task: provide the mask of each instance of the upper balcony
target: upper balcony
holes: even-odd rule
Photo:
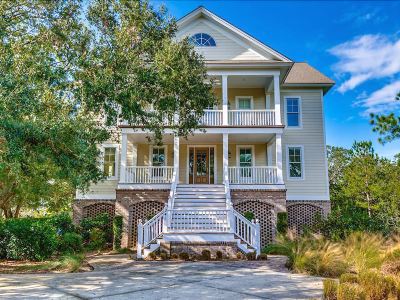
[[[228,110],[228,124],[225,125],[223,121],[223,110],[205,110],[202,118],[200,121],[200,125],[207,127],[229,126],[236,127],[269,127],[276,126],[275,115],[275,110],[269,109],[246,110],[242,110]]]

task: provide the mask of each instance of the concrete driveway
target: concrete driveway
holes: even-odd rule
[[[283,257],[273,257],[267,261],[205,262],[139,262],[129,261],[129,263],[119,264],[95,262],[95,270],[91,272],[70,274],[0,275],[0,299],[191,299],[311,299],[322,298],[322,282],[320,278],[295,274],[291,274],[283,268]]]

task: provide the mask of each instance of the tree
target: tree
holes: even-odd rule
[[[104,177],[95,159],[100,155],[96,145],[109,137],[107,130],[95,121],[95,115],[86,109],[85,105],[78,105],[74,95],[76,88],[75,73],[84,56],[88,36],[79,20],[80,8],[77,2],[72,0],[58,1],[1,1],[0,6],[0,194],[0,214],[7,218],[18,217],[22,209],[45,206],[56,211],[65,206],[72,197],[74,189],[87,187],[90,181],[98,181]]]
[[[147,129],[154,134],[156,139],[160,140],[166,125],[170,126],[174,132],[180,136],[186,136],[198,127],[198,121],[203,114],[204,109],[214,105],[215,101],[212,91],[212,85],[207,79],[206,67],[200,55],[195,52],[193,47],[187,39],[178,42],[174,37],[177,29],[175,21],[168,17],[166,10],[162,8],[157,11],[146,1],[118,0],[94,0],[89,7],[88,17],[95,40],[88,54],[85,66],[79,74],[79,78],[82,83],[86,104],[93,110],[103,111],[107,116],[108,124],[114,124],[118,118],[126,120],[130,124],[141,124]]]
[[[379,115],[371,114],[371,118],[370,122],[373,127],[373,131],[381,135],[379,142],[383,144],[390,142],[396,139],[400,138],[400,116],[397,116],[393,113],[386,115]],[[400,92],[395,99],[400,102]]]

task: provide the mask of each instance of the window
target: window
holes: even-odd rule
[[[287,98],[286,99],[286,116],[287,126],[290,127],[301,127],[301,119],[300,98],[296,97],[289,97]]]
[[[166,160],[166,154],[165,147],[153,147],[152,152],[152,166],[155,167],[161,167],[165,166]],[[152,175],[156,177],[162,177],[164,174],[164,169],[162,168],[153,168],[152,173],[153,171]]]
[[[197,33],[193,35],[189,40],[194,46],[205,47],[211,47],[216,46],[216,42],[215,41],[211,36],[205,33]]]
[[[243,96],[239,97],[236,97],[236,108],[242,110],[248,110],[252,109],[253,105],[253,101],[252,97],[248,96]]]
[[[239,165],[241,168],[241,177],[251,177],[251,168],[253,164],[252,155],[252,148],[250,147],[242,147],[240,148],[239,149]]]
[[[304,175],[303,164],[303,147],[299,146],[288,146],[287,150],[288,162],[288,177],[292,179],[303,179]]]
[[[104,174],[108,177],[112,177],[116,176],[116,148],[114,147],[108,147],[104,148],[104,163],[103,168]]]

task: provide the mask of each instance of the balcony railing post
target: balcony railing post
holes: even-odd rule
[[[274,93],[275,111],[275,117],[276,125],[281,125],[281,111],[280,102],[281,104],[280,95],[280,83],[279,74],[275,75],[274,76]]]
[[[138,259],[142,259],[142,255],[143,237],[143,224],[141,219],[138,220],[137,229],[137,257]]]
[[[223,114],[223,125],[228,125],[228,76],[226,75],[222,75],[222,88]]]

